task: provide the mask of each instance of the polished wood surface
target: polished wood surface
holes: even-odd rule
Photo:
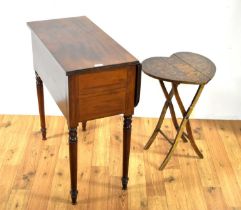
[[[76,205],[77,193],[77,162],[78,158],[77,145],[77,136],[78,124],[82,122],[82,129],[86,131],[86,124],[89,120],[122,114],[129,119],[134,112],[134,107],[139,103],[141,76],[141,64],[128,52],[86,17],[77,17],[42,21],[37,21],[28,23],[32,34],[32,41],[34,69],[39,78],[46,86],[56,102],[65,117],[66,117],[69,130],[69,145],[71,188],[72,203]],[[131,139],[131,129],[124,127],[123,132],[124,143],[123,152],[123,170],[122,185],[123,189],[127,189],[128,175],[129,151]],[[43,88],[38,88],[39,107],[43,137],[46,140],[43,97]]]
[[[36,79],[36,83],[37,93],[39,109],[40,121],[41,127],[42,139],[45,140],[46,140],[46,128],[45,117],[44,100],[44,96],[43,85],[42,81],[37,72],[35,72]]]
[[[125,115],[124,117],[123,132],[123,159],[122,164],[123,162],[122,182],[123,190],[126,190],[129,179],[128,175],[129,163],[130,145],[131,138],[132,120],[132,116]]]
[[[195,53],[187,52],[179,52],[175,53],[169,57],[152,57],[143,61],[142,66],[144,72],[148,75],[154,78],[162,80],[176,83],[197,84],[205,84],[209,82],[213,77],[215,73],[216,68],[212,61],[205,57],[201,55]]]
[[[123,63],[138,64],[138,60],[128,52],[108,35],[104,32],[101,29],[85,16],[80,17],[66,18],[42,21],[29,22],[28,25],[33,32],[41,41],[60,65],[67,75],[93,70],[104,68],[107,66],[115,66],[123,65]]]
[[[68,100],[69,96],[68,95],[68,78],[57,61],[54,58],[45,46],[37,36],[33,33],[32,34],[32,41],[33,59],[33,63],[34,69],[42,80],[52,96],[61,111],[66,118],[69,119]]]
[[[122,75],[127,75],[126,84],[129,85],[127,82],[135,82],[134,95],[130,89],[131,95],[128,97],[134,97],[134,105],[137,106],[140,96],[141,74],[141,65],[136,59],[134,63],[130,63],[128,59],[126,60],[122,59],[121,65],[115,65],[103,64],[103,66],[92,67],[91,71],[84,72],[84,70],[75,72],[75,74],[67,77],[62,65],[55,58],[55,54],[48,50],[52,47],[39,38],[42,36],[37,36],[35,30],[38,31],[38,27],[42,22],[45,23],[45,21],[30,22],[32,33],[32,39],[33,59],[34,69],[38,74],[53,97],[64,116],[69,120],[69,106],[71,106],[69,100],[73,96],[69,96],[69,89],[79,83],[83,83],[84,78],[88,78],[89,88],[90,92],[92,87],[96,88],[95,82],[101,81],[102,79],[98,77],[103,75],[104,79],[102,80],[108,82],[105,78],[111,79],[111,77],[115,77],[118,83],[118,76],[120,76],[120,71],[125,73]],[[96,49],[98,50],[98,42],[94,43],[91,45],[97,44],[94,48],[90,46],[83,46],[83,49],[90,51],[94,54]],[[78,17],[75,21],[79,21],[78,27],[82,24],[82,19],[88,20],[85,24],[86,28],[89,23],[89,19],[85,17]],[[113,115],[117,113],[117,108],[106,106],[105,110],[109,109],[110,111],[109,115]],[[92,37],[97,35],[90,33],[87,37],[83,37],[87,43],[91,42]],[[118,57],[122,57],[119,51],[122,51],[122,47],[116,47],[117,52],[113,51],[112,53]],[[125,93],[129,90],[125,90],[123,86],[123,91],[118,93],[123,99]],[[51,21],[51,26],[67,19],[58,19],[57,23]],[[113,91],[116,87],[112,80],[112,86],[108,89]],[[45,36],[53,37],[49,31],[45,31]],[[114,63],[114,62],[109,55],[105,58],[110,62]],[[102,42],[107,42],[111,40],[114,42],[111,38],[105,40],[102,36]],[[83,102],[83,100],[76,99],[75,102],[79,103]],[[125,51],[126,56],[132,57],[132,55]],[[78,112],[84,112],[84,109],[79,109]],[[66,34],[62,29],[59,33]],[[132,104],[132,99],[127,100]],[[40,33],[44,36],[44,30]],[[111,103],[115,103],[115,97]],[[92,30],[95,27],[91,24]],[[119,71],[115,73],[112,71],[114,70]],[[131,107],[129,108],[128,113],[129,115]],[[101,117],[103,117],[103,112],[102,115],[97,113]],[[87,73],[92,73],[89,77]],[[87,111],[91,109],[89,105]],[[86,32],[82,27],[83,33]],[[74,81],[70,84],[68,81]],[[77,86],[78,90],[82,88]],[[78,57],[74,58],[79,61]],[[96,25],[96,29],[100,29]],[[105,53],[102,57],[106,57]],[[132,78],[134,74],[136,78]],[[71,23],[71,18],[68,19]],[[130,73],[126,72],[130,70]],[[109,98],[105,100],[111,100]],[[117,101],[120,101],[119,97]],[[135,72],[133,72],[135,68]],[[93,117],[89,119],[93,119]],[[130,75],[130,81],[129,80]]]
[[[78,145],[77,127],[69,127],[69,162],[70,166],[71,188],[70,192],[71,196],[72,204],[75,204],[77,200],[78,191],[77,188],[77,169],[78,151]]]
[[[241,152],[241,121],[195,120],[191,120],[194,138],[206,158],[202,160],[197,159],[194,152],[189,144],[180,142],[174,155],[164,171],[159,171],[160,156],[165,156],[169,146],[160,135],[154,146],[147,151],[143,151],[145,140],[150,136],[157,121],[153,118],[132,118],[132,144],[130,148],[130,169],[129,174],[130,178],[128,191],[122,191],[120,184],[122,169],[120,162],[122,161],[122,133],[123,121],[121,116],[112,117],[89,121],[86,132],[82,132],[80,126],[78,130],[78,152],[80,156],[78,164],[79,201],[75,207],[70,204],[70,197],[66,196],[69,191],[69,181],[70,175],[68,165],[69,157],[68,152],[69,148],[67,143],[68,135],[68,126],[64,117],[46,116],[46,122],[48,129],[48,141],[41,141],[41,133],[39,129],[40,124],[38,116],[0,115],[0,209],[44,210],[65,209],[79,209],[88,210],[109,209],[118,210],[123,209],[138,210],[142,209],[153,210],[167,209],[172,210],[180,209],[187,210],[237,210],[241,209],[241,172],[240,168]],[[165,119],[163,128],[166,133],[173,137],[175,132],[171,119]]]
[[[134,107],[136,75],[136,66],[129,66],[125,67],[118,67],[112,68],[107,71],[103,71],[93,72],[89,74],[81,74],[70,76],[69,79],[70,108],[72,111],[71,120],[77,123],[80,122],[118,114],[123,113],[130,115],[134,114]]]

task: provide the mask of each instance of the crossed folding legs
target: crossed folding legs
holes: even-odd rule
[[[192,132],[190,123],[189,118],[199,98],[204,87],[204,85],[199,85],[199,86],[195,95],[189,107],[186,112],[184,105],[181,100],[180,96],[178,92],[178,83],[172,83],[172,87],[169,93],[168,92],[163,81],[159,80],[161,86],[163,91],[166,98],[166,101],[163,108],[159,119],[155,129],[149,140],[145,146],[144,148],[145,150],[149,149],[149,148],[154,141],[158,133],[161,133],[164,138],[172,145],[167,155],[161,165],[159,169],[163,170],[167,164],[173,154],[174,151],[180,138],[182,138],[185,143],[189,140],[193,148],[197,155],[201,158],[203,158],[202,154],[199,150],[194,140]],[[177,133],[173,141],[170,140],[161,129],[161,127],[163,122],[168,108],[170,109],[171,117],[175,128],[177,132]],[[183,118],[180,125],[178,124],[174,108],[172,102],[173,95],[175,95],[176,100],[181,111]],[[187,133],[183,131],[186,128]]]

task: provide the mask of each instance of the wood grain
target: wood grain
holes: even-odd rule
[[[79,17],[56,19],[50,20],[29,22],[28,25],[33,32],[41,41],[61,66],[63,70],[68,75],[81,72],[104,68],[107,66],[118,66],[129,63],[130,64],[138,64],[138,60],[133,56],[90,20],[87,17],[83,16]]]
[[[78,121],[73,122],[70,120],[76,120],[84,118],[88,120],[96,118],[109,116],[123,113],[123,109],[129,116],[133,110],[133,106],[137,106],[140,96],[141,74],[141,66],[138,60],[135,58],[91,21],[86,16],[81,17],[69,18],[30,22],[28,24],[31,30],[34,68],[53,97],[67,121],[75,127]],[[70,101],[74,93],[74,97],[86,96],[90,97],[88,101],[80,100]],[[97,105],[93,105],[93,99],[97,95],[97,101],[102,102],[102,106]],[[72,109],[73,103],[77,103],[76,111]],[[121,71],[127,78],[119,77]],[[72,119],[74,114],[78,114],[77,119]],[[102,109],[101,113],[95,112]],[[86,83],[90,85],[87,89]],[[73,91],[72,87],[78,89]],[[127,93],[130,98],[125,97]],[[92,112],[93,116],[88,117]],[[111,93],[113,97],[108,97]],[[118,88],[120,84],[122,89]],[[84,92],[78,92],[84,89]],[[82,112],[79,118],[79,112]],[[113,107],[109,106],[113,103]],[[95,94],[88,94],[90,92]]]
[[[71,189],[72,203],[75,204],[78,192],[77,189],[77,132],[78,123],[82,122],[84,131],[88,120],[107,117],[119,114],[123,114],[129,119],[134,112],[134,108],[139,102],[141,75],[141,66],[138,60],[134,57],[86,17],[69,18],[30,22],[28,25],[31,29],[32,37],[34,68],[37,75],[37,80],[39,84],[43,82],[50,92],[62,112],[67,119],[69,130],[69,148],[71,179]],[[127,187],[128,166],[130,143],[131,137],[130,120],[127,120],[127,129],[124,129],[124,146],[123,176],[122,180],[123,188]],[[43,96],[42,86],[38,88],[39,108],[40,112],[43,137],[45,139],[45,130]],[[51,167],[49,173],[54,173]],[[50,164],[55,162],[54,158]],[[53,146],[53,152],[56,152]],[[98,161],[102,159],[97,158]]]
[[[69,189],[69,168],[67,167],[69,159],[68,150],[68,127],[63,117],[46,117],[46,123],[48,127],[48,141],[41,141],[41,132],[39,132],[39,118],[35,116],[20,116],[0,115],[0,164],[0,209],[37,209],[41,210],[68,209],[94,209],[111,209],[115,210],[124,209],[138,210],[142,209],[155,210],[163,209],[167,210],[184,209],[192,210],[215,209],[225,210],[241,209],[240,162],[241,155],[240,151],[241,127],[241,121],[192,120],[193,128],[197,143],[205,155],[203,160],[197,159],[189,144],[180,142],[174,155],[167,168],[163,171],[158,170],[159,163],[168,150],[169,145],[164,143],[163,139],[160,135],[150,150],[143,152],[142,147],[153,130],[157,120],[153,118],[133,118],[133,141],[130,158],[129,187],[127,191],[122,191],[121,186],[122,136],[123,117],[119,116],[89,121],[87,131],[82,132],[80,127],[78,131],[79,146],[78,177],[79,199],[76,206],[72,206],[70,202]],[[164,124],[164,130],[172,137],[175,131],[170,119],[165,119]]]
[[[213,62],[207,58],[201,55],[195,53],[187,52],[179,52],[175,53],[169,57],[152,57],[147,59],[143,61],[142,66],[144,72],[148,75],[154,78],[176,83],[197,84],[206,84],[212,79],[216,72],[216,68]]]
[[[69,92],[70,115],[70,119],[75,122],[86,121],[103,117],[111,116],[117,114],[124,113],[128,115],[132,115],[134,111],[135,92],[136,66],[127,66],[125,67],[117,67],[104,71],[94,72],[87,74],[83,74],[73,75],[69,77],[69,85],[70,89]]]
[[[50,93],[54,99],[59,108],[65,117],[68,119],[69,115],[68,106],[68,79],[61,67],[59,63],[54,59],[48,50],[34,33],[32,33],[32,41],[33,57],[33,61],[34,69],[38,74]]]

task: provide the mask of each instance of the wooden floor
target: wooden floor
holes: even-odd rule
[[[0,116],[0,209],[28,209],[33,210],[60,209],[107,210],[128,209],[132,210],[149,209],[162,210],[160,209],[203,210],[207,209],[214,210],[241,210],[241,121],[222,121],[192,120],[193,131],[199,147],[203,153],[205,158],[201,160],[197,158],[189,143],[180,142],[174,155],[164,171],[159,171],[158,167],[168,151],[169,145],[159,136],[148,151],[143,151],[143,147],[154,127],[157,119],[133,118],[133,124],[129,174],[129,188],[125,193],[121,190],[122,152],[122,120],[121,116],[102,119],[88,122],[86,132],[82,132],[79,125],[79,144],[78,150],[79,156],[78,169],[78,185],[79,193],[77,206],[72,206],[70,202],[69,189],[68,134],[66,122],[63,117],[47,117],[47,141],[42,141],[39,129],[39,118],[35,116],[5,116]],[[170,137],[175,135],[173,127],[169,119],[164,122],[164,129]]]

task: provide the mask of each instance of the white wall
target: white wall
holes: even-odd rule
[[[197,118],[241,119],[241,17],[241,0],[235,0],[142,0],[123,0],[119,1],[107,0],[74,0],[8,0],[0,3],[0,81],[0,114],[38,114],[34,75],[32,65],[32,58],[30,32],[25,23],[28,21],[86,15],[141,61],[146,58],[153,56],[168,56],[177,51],[193,51],[207,56],[217,65],[217,72],[215,78],[208,84],[192,116]],[[142,80],[141,101],[135,112],[137,116],[149,116],[158,117],[163,103],[164,97],[157,81],[143,75]],[[57,115],[61,114],[48,92],[45,90],[46,114],[51,115]],[[186,103],[195,91],[192,85],[181,88],[181,93]]]

